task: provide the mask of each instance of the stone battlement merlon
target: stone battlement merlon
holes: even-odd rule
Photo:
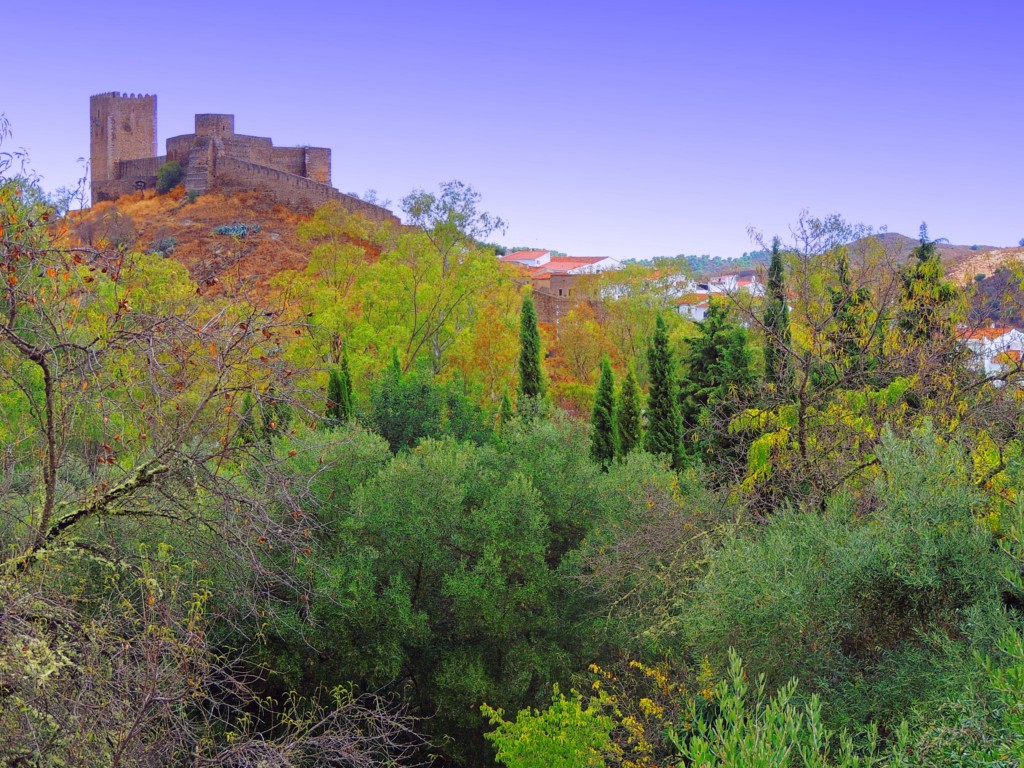
[[[138,100],[155,98],[155,94],[132,94],[113,91],[94,95],[90,98],[108,98],[129,99]]]

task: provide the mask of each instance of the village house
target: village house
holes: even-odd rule
[[[1024,351],[1024,331],[1011,327],[994,327],[965,330],[959,335],[973,355],[976,367],[987,376],[1004,371],[1007,367],[1020,365]]]
[[[545,250],[525,250],[510,253],[499,257],[502,263],[515,264],[525,268],[532,284],[539,321],[555,324],[568,312],[575,300],[574,294],[580,277],[622,268],[621,262],[609,257],[571,257]]]
[[[738,273],[729,273],[712,277],[701,283],[692,283],[687,286],[688,290],[676,299],[677,313],[696,322],[701,322],[706,316],[712,296],[733,294],[742,291],[746,292],[755,297],[764,297],[764,286],[757,272],[740,272]]]

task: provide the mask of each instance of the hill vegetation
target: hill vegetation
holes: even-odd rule
[[[501,225],[471,188],[454,181],[400,202],[410,226],[378,225],[329,205],[304,218],[254,197],[141,196],[66,216],[0,156],[0,730],[0,757],[8,765],[445,766],[807,766],[1014,765],[1024,751],[1024,371],[1018,359],[987,375],[975,367],[961,340],[971,298],[944,273],[940,246],[923,234],[897,263],[883,247],[860,247],[839,218],[802,221],[812,238],[774,244],[766,296],[722,295],[699,324],[676,313],[672,285],[692,264],[633,265],[580,282],[580,300],[555,328],[538,325],[528,287],[483,244]]]

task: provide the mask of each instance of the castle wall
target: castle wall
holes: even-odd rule
[[[331,152],[330,148],[306,147],[303,148],[305,156],[304,160],[305,168],[304,176],[322,184],[331,185]]]
[[[562,318],[570,312],[576,302],[574,298],[553,295],[543,290],[533,290],[533,296],[538,322],[551,324],[557,326]]]
[[[217,138],[234,135],[234,116],[227,114],[195,114],[195,133],[199,136],[205,136]]]
[[[156,177],[159,167],[168,161],[167,156],[159,156],[139,159],[125,160],[120,161],[117,177],[120,179],[135,177]]]
[[[157,182],[157,175],[150,176],[133,176],[117,179],[92,181],[92,202],[95,203],[110,200],[115,200],[123,196],[131,195],[141,189],[135,184],[144,184],[144,189],[153,190]]]
[[[216,180],[217,186],[225,189],[256,190],[269,194],[284,204],[297,208],[311,210],[329,201],[335,201],[348,211],[358,213],[373,221],[400,223],[397,217],[385,209],[339,192],[328,185],[318,183],[304,177],[275,169],[250,163],[233,157],[225,156],[217,158]]]
[[[271,159],[273,148],[271,139],[262,137],[246,136],[238,134],[222,138],[217,144],[218,152],[222,147],[224,153],[260,165],[268,165]]]
[[[196,139],[195,133],[173,137],[166,140],[167,157],[168,161],[177,161],[184,169],[188,160],[189,154]]]
[[[301,147],[273,147],[270,161],[262,164],[296,175],[306,177],[305,158],[305,150]]]

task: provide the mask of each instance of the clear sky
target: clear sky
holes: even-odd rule
[[[272,137],[277,145],[311,144],[333,148],[333,184],[344,192],[373,190],[395,201],[412,190],[459,178],[481,192],[485,208],[510,222],[500,242],[622,258],[689,253],[734,256],[753,248],[746,228],[784,234],[803,208],[909,234],[925,219],[931,234],[960,244],[1015,245],[1024,235],[1024,3],[938,0],[743,2],[563,2],[329,1],[248,2],[0,0],[0,107],[49,190],[82,175],[76,159],[88,155],[88,96],[108,91],[158,94],[159,152],[167,137],[192,131],[194,112],[234,113],[238,132]]]

